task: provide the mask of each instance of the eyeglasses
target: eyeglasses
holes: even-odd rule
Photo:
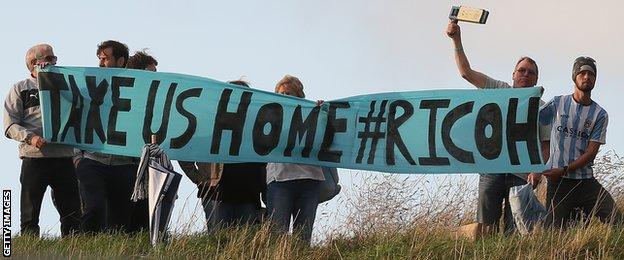
[[[520,68],[515,71],[522,74],[526,74],[525,73],[529,75],[537,75],[536,71],[529,69],[524,68]]]
[[[57,60],[57,56],[51,55],[46,55],[46,56],[39,58],[38,58],[35,60],[48,62],[52,63],[55,63]]]

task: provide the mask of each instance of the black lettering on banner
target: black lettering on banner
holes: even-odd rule
[[[318,159],[322,161],[339,163],[341,160],[342,150],[331,150],[329,149],[333,142],[336,133],[342,132],[346,132],[346,127],[347,119],[343,118],[336,118],[336,110],[339,109],[349,108],[350,104],[347,102],[329,102],[329,109],[327,115],[328,115],[326,128],[324,134],[323,140],[318,154]]]
[[[420,104],[420,109],[430,109],[428,139],[429,153],[429,157],[419,157],[419,165],[450,165],[449,159],[446,157],[438,157],[436,151],[435,135],[437,122],[437,108],[448,108],[451,99],[441,99],[439,100],[422,100]]]
[[[104,143],[106,142],[106,136],[103,130],[100,113],[100,107],[103,103],[103,101],[108,89],[108,83],[105,78],[96,86],[96,76],[86,76],[85,78],[87,85],[89,96],[91,99],[89,111],[87,117],[87,121],[85,131],[85,144],[93,144],[93,130],[97,134],[101,142]]]
[[[252,139],[254,150],[258,155],[267,155],[278,145],[282,129],[283,121],[283,109],[281,105],[277,103],[271,103],[261,106],[257,115],[252,132]],[[264,133],[264,128],[266,124],[270,124],[270,132],[267,134]]]
[[[472,112],[474,101],[470,101],[462,104],[454,108],[444,117],[442,125],[442,141],[444,146],[451,156],[452,156],[457,160],[464,163],[475,163],[474,157],[472,152],[467,151],[460,148],[454,143],[450,135],[453,126],[457,120],[468,114]]]
[[[170,146],[171,149],[178,149],[184,146],[190,141],[194,134],[196,130],[197,125],[197,121],[196,116],[191,113],[183,107],[183,103],[187,98],[194,97],[199,97],[202,92],[202,88],[193,88],[184,91],[180,93],[176,99],[176,109],[182,116],[186,117],[188,121],[188,125],[185,131],[178,137],[171,139]]]
[[[395,160],[394,147],[396,146],[410,165],[416,165],[415,161],[410,154],[409,151],[404,143],[399,131],[398,128],[412,116],[414,112],[413,104],[405,100],[397,100],[390,103],[388,117],[386,139],[386,165],[395,165]],[[397,117],[396,116],[397,107],[402,108],[404,112],[401,116]]]
[[[373,117],[373,113],[375,112],[375,108],[376,100],[370,102],[370,109],[367,117],[359,117],[358,122],[365,124],[363,132],[358,132],[357,137],[361,139],[360,146],[356,159],[356,163],[361,163],[362,161],[367,142],[370,137],[371,141],[371,145],[367,162],[369,164],[374,164],[375,155],[378,142],[379,138],[385,138],[385,133],[381,131],[381,125],[387,120],[382,116],[384,115],[388,100],[383,100],[380,107],[377,117]],[[372,133],[370,130],[370,126],[372,122],[376,125]]]
[[[155,101],[158,90],[160,84],[160,80],[153,80],[150,87],[148,94],[145,113],[142,135],[145,143],[150,143],[152,134],[156,134],[157,138],[157,143],[160,144],[165,140],[167,134],[170,114],[173,97],[177,88],[177,83],[171,83],[167,91],[166,99],[164,104],[163,113],[160,125],[156,133],[152,133],[151,127],[154,115],[154,111]]]
[[[527,146],[528,151],[531,164],[541,164],[541,156],[537,138],[538,132],[537,124],[540,98],[538,97],[531,97],[529,100],[528,114],[526,123],[517,123],[516,119],[518,103],[518,98],[510,98],[507,117],[507,131],[506,136],[511,165],[516,165],[520,164],[516,147],[516,143],[519,141],[525,141]]]
[[[116,131],[116,126],[118,111],[127,112],[131,110],[131,99],[120,98],[120,87],[134,87],[134,78],[123,77],[119,77],[113,76],[111,81],[112,105],[109,115],[108,126],[108,139],[107,144],[115,145],[126,146],[126,132]]]
[[[84,104],[84,99],[79,90],[76,83],[75,79],[73,75],[68,75],[69,83],[72,93],[72,104],[69,117],[67,122],[61,134],[61,141],[65,141],[68,130],[73,127],[75,140],[77,143],[81,143],[81,129],[82,115]]]
[[[238,107],[236,112],[227,112],[227,106],[230,100],[230,97],[233,90],[225,88],[223,91],[218,104],[213,131],[213,137],[211,147],[211,154],[218,154],[219,152],[220,144],[223,130],[228,130],[232,131],[232,137],[229,151],[229,155],[237,156],[239,153],[246,116],[253,92],[247,91],[243,91]]]
[[[477,148],[480,154],[486,159],[491,160],[498,158],[501,152],[502,146],[502,116],[500,107],[495,103],[489,103],[480,108],[476,119],[474,136]],[[488,125],[490,125],[492,130],[491,136],[487,138],[485,130]]]
[[[305,120],[303,120],[301,104],[295,108],[292,118],[286,147],[284,151],[284,156],[290,157],[294,148],[296,141],[298,137],[299,143],[303,140],[305,134],[305,145],[301,152],[301,157],[308,158],[310,155],[311,149],[313,148],[317,125],[320,106],[316,106],[312,109],[308,115]]]
[[[66,80],[65,82],[64,74],[49,72],[39,72],[38,75],[39,86],[41,90],[46,90],[50,92],[51,105],[50,109],[51,113],[52,131],[52,136],[50,141],[55,142],[57,141],[59,130],[60,132],[60,112],[60,91],[69,89]]]

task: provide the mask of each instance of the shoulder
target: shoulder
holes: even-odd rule
[[[13,85],[13,88],[15,88],[19,90],[25,90],[35,88],[37,88],[36,83],[33,79],[29,78],[27,78],[17,82]]]
[[[494,79],[486,75],[485,76],[486,80],[485,85],[483,88],[511,88],[511,85],[510,85],[506,82],[500,80]]]
[[[592,103],[592,106],[595,106],[595,110],[597,114],[597,118],[603,118],[601,117],[608,118],[608,114],[606,110],[596,102],[594,100]]]

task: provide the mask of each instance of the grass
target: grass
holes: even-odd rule
[[[147,233],[133,235],[117,234],[82,235],[63,239],[20,236],[13,238],[13,256],[21,258],[141,258],[166,259],[454,259],[458,258],[493,259],[624,259],[624,226],[610,226],[594,221],[586,225],[573,226],[565,231],[537,229],[529,236],[494,234],[475,241],[455,237],[452,232],[457,226],[471,222],[474,215],[474,183],[465,183],[458,176],[435,178],[416,177],[407,179],[404,175],[384,175],[376,174],[366,182],[344,191],[338,203],[344,205],[340,225],[331,229],[339,231],[329,235],[320,243],[309,246],[290,236],[273,233],[268,225],[226,229],[214,234],[177,232],[170,239],[169,243],[154,247],[150,246]],[[597,158],[596,174],[606,188],[610,190],[620,207],[624,205],[624,176],[620,175],[624,167],[624,160],[613,152]],[[544,198],[543,185],[538,190],[538,197]]]
[[[330,238],[320,245],[310,247],[289,236],[273,234],[266,226],[258,227],[248,227],[226,230],[213,235],[199,234],[173,237],[169,243],[152,248],[148,242],[147,234],[128,235],[118,234],[102,234],[94,236],[77,236],[65,239],[22,236],[14,238],[13,257],[25,257],[120,258],[135,258],[142,257],[160,259],[285,259],[377,259],[381,258],[422,259],[476,258],[495,259],[541,259],[545,258],[564,259],[576,258],[593,259],[624,259],[624,227],[613,227],[599,223],[593,223],[586,227],[574,227],[566,231],[552,230],[537,230],[534,234],[524,237],[519,235],[505,236],[498,234],[475,241],[454,238],[449,232],[451,228],[415,226],[413,228],[392,234],[371,234]]]

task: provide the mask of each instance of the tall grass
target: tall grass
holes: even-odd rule
[[[460,178],[456,176],[426,177],[408,177],[404,175],[375,175],[361,184],[345,190],[340,203],[347,206],[329,217],[342,219],[321,242],[310,246],[290,236],[273,233],[268,225],[233,228],[210,234],[179,230],[172,235],[169,243],[153,247],[149,245],[147,234],[126,235],[122,234],[102,234],[94,236],[79,236],[68,238],[40,238],[24,236],[14,238],[13,255],[20,257],[125,258],[129,257],[201,259],[367,259],[378,258],[429,259],[435,258],[538,259],[568,259],[573,258],[596,259],[624,259],[624,227],[605,225],[594,220],[587,225],[574,226],[565,231],[537,229],[529,236],[495,234],[476,241],[456,237],[451,233],[457,226],[474,221],[475,189],[475,178]],[[621,206],[624,202],[622,190],[622,159],[612,150],[596,159],[596,173],[601,182],[609,189]]]

